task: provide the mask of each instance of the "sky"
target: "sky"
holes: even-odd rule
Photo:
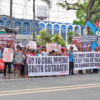
[[[74,19],[75,20],[76,18],[75,11],[73,10],[68,11],[64,9],[57,5],[56,5],[59,0],[51,0],[52,2],[52,7],[49,11],[49,20],[48,18],[43,21],[48,20],[54,22],[70,23],[72,23]],[[13,0],[13,17],[20,18],[28,19],[32,19],[33,18],[32,15],[33,17],[32,12],[32,0],[28,1],[29,0]],[[9,12],[10,5],[9,1],[11,0],[0,0],[0,15],[9,15],[10,11]],[[36,0],[36,15],[37,17],[38,10],[38,6],[48,6],[44,3],[40,1],[42,0]],[[68,0],[68,2],[73,3],[71,2],[76,2],[76,0]]]

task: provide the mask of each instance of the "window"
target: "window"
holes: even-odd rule
[[[57,34],[55,33],[59,34],[59,27],[56,23],[56,25],[54,25],[54,34]]]
[[[47,34],[51,35],[52,33],[52,25],[50,24],[48,24],[46,28],[46,30]]]
[[[21,34],[21,22],[17,21],[15,23],[15,28],[18,28],[18,34]]]
[[[30,30],[30,24],[28,22],[24,22],[23,27],[23,34],[29,34]]]
[[[42,23],[40,24],[39,25],[39,30],[40,32],[43,28],[44,30],[44,24]]]
[[[0,22],[0,26],[4,26],[4,23],[1,19]]]
[[[38,36],[39,34],[39,30],[38,25],[39,24],[35,23],[35,32]],[[31,26],[31,30],[33,33],[33,23]]]
[[[68,32],[74,31],[73,30],[72,26],[68,26]]]
[[[6,28],[10,28],[10,21],[7,21],[6,24]]]
[[[63,25],[61,27],[61,35],[64,40],[65,42],[66,40],[66,27],[67,26]]]
[[[78,35],[79,33],[79,28],[80,27],[76,26],[74,31],[75,35]]]

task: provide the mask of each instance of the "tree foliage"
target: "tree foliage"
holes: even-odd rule
[[[68,44],[71,44],[72,42],[72,38],[73,32],[71,31],[67,33],[67,38]]]
[[[45,29],[42,29],[40,32],[40,36],[36,38],[36,41],[39,46],[41,45],[45,46],[47,42],[50,42],[51,37],[46,33]]]
[[[79,20],[74,21],[74,23],[78,24],[78,23],[82,25],[87,21],[92,21],[92,22],[96,20],[96,19],[100,17],[100,0],[83,0],[83,2],[80,0],[76,0],[78,1],[74,3],[70,3],[66,0],[60,0],[60,2],[58,2],[58,6],[59,5],[65,9],[68,10],[76,10],[77,12],[76,11],[76,15],[78,19]]]
[[[61,44],[61,46],[65,46],[65,43],[61,36],[58,35],[60,34],[55,34],[52,38],[52,42],[54,43]]]
[[[42,29],[40,32],[40,35],[35,37],[36,39],[37,44],[38,46],[43,45],[41,46],[46,46],[46,43],[57,43],[62,45],[60,46],[65,46],[65,43],[61,36],[58,35],[60,34],[48,35],[45,30],[46,29]]]

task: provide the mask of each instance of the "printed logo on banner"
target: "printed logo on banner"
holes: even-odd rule
[[[36,57],[29,57],[28,60],[28,75],[31,76],[44,76],[59,75],[68,75],[69,73],[69,58],[65,56],[60,57],[58,56],[50,56],[42,57],[38,57],[34,56]]]
[[[12,48],[4,48],[3,57],[3,61],[6,62],[13,62],[13,58],[14,54]]]
[[[75,70],[89,69],[93,69],[98,68],[100,67],[100,53],[98,52],[75,52],[74,55],[74,66]]]

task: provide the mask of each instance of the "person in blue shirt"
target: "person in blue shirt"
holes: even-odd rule
[[[70,75],[74,75],[74,68],[73,57],[74,59],[73,50],[74,49],[71,45],[69,53],[69,73]]]
[[[36,52],[36,56],[44,56],[42,52],[42,49],[39,48],[37,54]]]

